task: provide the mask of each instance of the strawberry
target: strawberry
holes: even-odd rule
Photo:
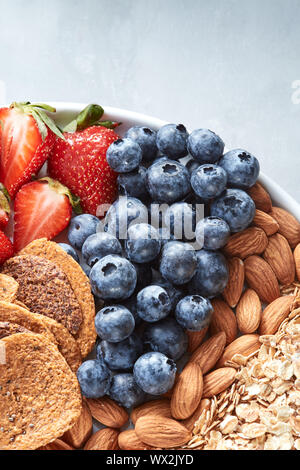
[[[14,204],[14,245],[15,251],[18,251],[35,239],[42,238],[52,239],[68,226],[70,220],[72,215],[72,205],[80,213],[79,199],[74,198],[67,188],[58,182],[47,177],[24,185],[19,191],[16,196]]]
[[[57,139],[48,161],[48,169],[50,176],[58,180],[69,188],[74,194],[80,198],[83,210],[94,215],[97,213],[97,207],[103,204],[111,204],[117,196],[117,175],[109,166],[106,160],[106,152],[111,143],[119,138],[112,128],[116,127],[116,123],[99,122],[99,116],[101,117],[103,113],[102,108],[95,105],[90,105],[73,121],[64,129],[68,131],[64,133],[65,140]]]
[[[6,235],[0,230],[0,264],[4,263],[6,260],[12,256],[14,251],[13,248],[12,242],[8,239]]]
[[[10,208],[9,201],[10,203],[10,198],[7,191],[5,187],[0,183],[0,229],[3,230],[7,225],[9,220],[10,212]]]
[[[0,108],[0,180],[7,189],[10,196],[13,198],[17,191],[22,185],[30,180],[33,174],[37,173],[46,160],[55,142],[55,135],[63,139],[62,134],[44,110],[55,112],[55,109],[49,106],[41,104],[19,103],[14,103],[8,108]]]

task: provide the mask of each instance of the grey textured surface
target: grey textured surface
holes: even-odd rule
[[[0,0],[0,102],[26,99],[33,100],[96,102],[150,114],[169,121],[185,123],[189,128],[208,127],[220,133],[228,148],[241,147],[251,151],[260,159],[262,169],[300,202],[300,131],[300,81],[299,49],[300,45],[300,0],[64,0]]]

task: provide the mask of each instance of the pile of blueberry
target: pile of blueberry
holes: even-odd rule
[[[78,261],[78,255],[74,248],[81,252],[95,297],[104,301],[95,318],[95,324],[98,335],[97,358],[83,363],[76,374],[85,397],[97,398],[107,394],[125,407],[135,406],[151,397],[162,395],[173,387],[179,359],[187,352],[188,342],[186,331],[200,331],[209,325],[213,310],[210,299],[222,293],[228,281],[228,270],[226,260],[220,249],[225,246],[230,234],[241,231],[251,224],[255,213],[255,205],[246,190],[255,184],[259,173],[259,162],[249,152],[239,149],[224,153],[224,143],[215,133],[206,129],[195,130],[190,135],[183,125],[167,124],[157,132],[144,127],[133,127],[126,132],[125,137],[114,142],[107,151],[107,162],[118,174],[119,197],[109,209],[103,221],[89,214],[80,215],[72,219],[69,230],[69,245],[61,245]],[[157,217],[157,224],[149,224],[149,216],[153,208],[163,204],[168,209]],[[185,236],[184,228],[186,218],[191,222],[196,242]],[[205,208],[204,217],[197,221],[197,205]]]

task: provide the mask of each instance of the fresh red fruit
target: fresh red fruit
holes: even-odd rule
[[[65,141],[57,139],[48,161],[48,169],[50,176],[58,180],[69,188],[74,194],[80,198],[83,211],[96,215],[104,215],[97,213],[97,207],[103,204],[110,204],[115,200],[117,193],[117,175],[109,166],[106,159],[106,152],[111,143],[120,138],[113,130],[98,125],[89,127],[84,130],[79,131],[64,133]]]
[[[3,230],[7,225],[9,220],[10,212],[10,204],[9,206],[10,199],[7,191],[5,187],[0,183],[0,229]]]
[[[72,213],[72,205],[78,204],[78,200],[74,200],[69,190],[58,182],[48,178],[43,179],[32,182],[25,185],[20,189],[16,196],[14,206],[14,247],[16,251],[20,250],[33,240],[41,238],[52,239],[68,226]]]
[[[63,137],[53,122],[45,112],[44,109],[54,112],[56,110],[46,105],[32,105],[29,103],[13,103],[10,108],[0,108],[0,180],[7,189],[11,197],[14,197],[17,191],[22,185],[30,180],[33,174],[37,173],[46,160],[55,142],[55,135]]]
[[[4,263],[4,262],[12,256],[14,252],[13,245],[12,243],[2,231],[0,231],[0,264]]]

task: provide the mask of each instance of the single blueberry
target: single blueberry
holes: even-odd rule
[[[161,352],[175,361],[179,359],[187,351],[188,341],[188,337],[180,325],[172,318],[166,318],[156,323],[147,325],[144,331],[144,343],[149,350]]]
[[[226,172],[228,176],[228,185],[232,187],[240,188],[245,190],[253,186],[256,182],[258,178],[260,170],[260,166],[257,158],[250,153],[244,150],[240,149],[235,149],[228,152],[220,159],[219,164]]]
[[[254,202],[248,194],[242,190],[238,189],[227,189],[225,193],[215,200],[211,205],[211,215],[215,217],[219,217],[227,222],[230,228],[231,232],[240,232],[247,228],[252,222],[255,215],[256,208]]]
[[[177,202],[168,207],[168,208],[164,215],[164,219],[167,229],[169,229],[170,233],[175,239],[180,240],[190,241],[194,239],[195,235],[196,220],[197,216],[196,211],[194,205],[183,202]]]
[[[58,243],[59,246],[68,254],[78,263],[79,263],[79,258],[77,253],[74,248],[70,245],[65,243]]]
[[[218,250],[226,245],[230,235],[230,230],[229,226],[226,221],[218,217],[209,216],[199,221],[196,227],[196,239],[200,246],[207,250]]]
[[[201,164],[208,163],[213,163],[217,162],[222,155],[224,150],[224,143],[221,138],[209,129],[196,129],[189,135],[188,142],[188,150],[194,159]]]
[[[96,263],[92,268],[89,276],[93,293],[97,296],[106,300],[110,299],[121,300],[129,298],[134,292],[137,282],[137,275],[135,267],[126,259],[116,255],[107,255]]]
[[[119,241],[116,237],[111,234],[107,232],[99,232],[89,236],[85,241],[82,247],[82,254],[85,261],[88,265],[92,267],[95,263],[105,256],[111,254],[122,254],[122,247]]]
[[[134,171],[129,173],[119,174],[117,179],[119,195],[134,197],[141,200],[146,200],[149,196],[146,186],[146,181],[147,169],[140,165],[138,169]]]
[[[128,138],[123,139],[119,139],[115,141],[111,144],[107,150],[106,154],[106,158],[109,165],[113,170],[119,173],[127,173],[137,169],[142,159],[142,151],[141,147],[137,143],[132,140]]]
[[[77,250],[81,250],[83,244],[86,239],[91,235],[97,232],[102,230],[103,228],[102,224],[98,218],[90,214],[81,214],[71,219],[68,232],[68,239],[71,245]]]
[[[160,273],[164,278],[173,284],[177,285],[181,285],[185,284],[191,280],[195,273],[197,265],[197,261],[196,252],[190,244],[177,241],[170,241],[164,245],[162,252],[160,264]]]
[[[155,322],[160,320],[166,317],[170,313],[171,309],[171,302],[169,296],[164,288],[156,285],[152,285],[146,287],[139,292],[137,296],[137,310],[139,317],[148,322]]]
[[[143,160],[147,161],[151,161],[155,159],[158,151],[156,143],[156,137],[157,133],[148,127],[134,126],[125,133],[125,137],[130,139],[138,143],[142,150],[142,154]]]
[[[201,165],[192,173],[191,180],[191,185],[196,195],[202,198],[207,199],[211,199],[216,197],[220,195],[225,190],[227,182],[227,174],[224,169],[219,166],[212,164],[204,164],[206,165]]]
[[[88,398],[92,398],[96,399],[101,397],[108,393],[112,379],[112,375],[110,371],[106,365],[102,361],[94,360],[87,360],[81,364],[77,371],[77,378],[83,395]]]
[[[129,373],[122,373],[114,375],[109,392],[109,396],[119,404],[125,408],[129,408],[134,407],[144,402],[146,398],[145,392],[139,387],[134,378],[133,374]]]
[[[189,285],[189,290],[191,294],[198,294],[204,297],[212,298],[222,293],[226,286],[228,281],[228,268],[226,260],[222,253],[215,251],[210,251],[202,249],[202,250],[197,251],[197,269],[195,274]]]
[[[146,206],[138,199],[133,197],[121,196],[111,205],[105,217],[104,223],[105,225],[105,231],[109,232],[118,238],[119,240],[127,238],[127,232],[130,225],[136,223],[148,223],[148,210]]]
[[[165,393],[173,387],[177,368],[175,362],[160,352],[150,352],[141,356],[136,362],[134,366],[134,377],[138,385],[147,393],[154,395],[160,395]]]
[[[208,299],[203,297],[199,295],[193,295],[185,297],[178,303],[176,308],[175,315],[177,322],[184,328],[191,331],[200,331],[209,326],[212,317],[213,309],[211,303]]]
[[[143,348],[142,341],[136,334],[132,334],[132,335],[122,341],[118,343],[112,343],[104,340],[100,342],[97,346],[97,357],[99,360],[103,360],[109,369],[114,370],[127,370],[131,369],[138,358],[142,354]]]
[[[128,228],[128,237],[125,244],[125,247],[128,258],[133,262],[138,263],[147,263],[155,259],[158,255],[160,251],[161,246],[161,242],[158,234],[156,229],[148,224],[143,223],[139,224],[136,224]]]
[[[167,124],[160,128],[157,134],[157,146],[159,150],[162,154],[167,155],[171,159],[178,159],[183,157],[187,155],[187,145],[188,133],[184,125],[180,124]]]
[[[121,305],[112,305],[105,307],[98,312],[95,318],[95,327],[98,334],[100,338],[110,342],[115,343],[122,341],[127,338],[131,335],[135,327],[135,323],[134,318],[131,312],[126,308]]]

